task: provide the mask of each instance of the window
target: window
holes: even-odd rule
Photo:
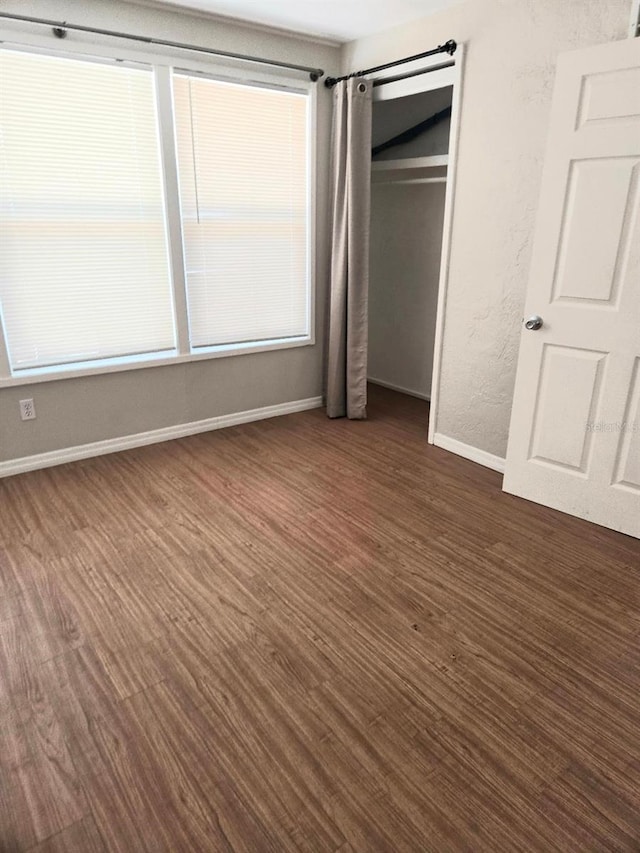
[[[307,239],[307,173],[306,152],[307,98],[299,94],[261,89],[179,75],[174,80],[174,98],[187,290],[192,347],[197,347],[262,340],[291,338],[308,334],[308,291],[299,284],[306,279]]]
[[[12,378],[90,369],[119,369],[160,360],[187,359],[311,343],[309,91],[264,84],[233,82],[157,65],[59,57],[4,49],[0,53],[0,285],[0,366],[4,345]]]
[[[9,359],[13,371],[175,349],[175,345],[153,76],[150,70],[4,51],[0,52],[0,297]]]

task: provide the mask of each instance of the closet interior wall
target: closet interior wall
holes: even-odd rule
[[[430,399],[446,186],[446,158],[449,148],[450,119],[446,119],[412,141],[388,149],[374,157],[372,165],[370,285],[369,302],[369,380],[426,399]],[[393,137],[451,105],[452,86],[393,99],[373,102],[373,147]]]

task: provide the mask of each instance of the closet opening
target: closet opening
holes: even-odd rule
[[[372,141],[368,373],[374,417],[377,400],[393,397],[374,386],[380,386],[416,399],[410,407],[400,404],[397,412],[410,411],[414,417],[423,400],[424,427],[428,421],[430,443],[435,429],[449,249],[449,235],[452,217],[454,165],[458,123],[460,51],[453,66],[374,88],[372,116]]]

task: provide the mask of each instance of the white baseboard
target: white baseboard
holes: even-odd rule
[[[433,441],[434,445],[501,473],[504,473],[505,467],[505,459],[441,434],[435,433]]]
[[[377,385],[414,397],[425,400],[430,400],[430,396],[414,390],[395,384],[372,377],[367,377],[367,381],[372,384]]]
[[[202,420],[96,442],[61,449],[6,461],[0,463],[0,477],[4,477],[79,460],[161,442],[231,426],[317,408],[322,405],[322,397],[314,397],[210,418]]]

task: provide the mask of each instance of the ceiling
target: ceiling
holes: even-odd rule
[[[164,5],[207,12],[342,42],[346,42],[413,21],[455,4],[461,0],[166,0],[166,4],[156,0]]]

